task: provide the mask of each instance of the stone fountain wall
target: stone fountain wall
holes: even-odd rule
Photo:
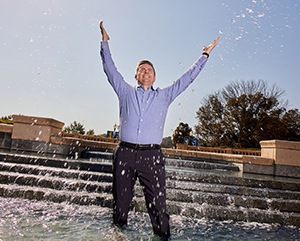
[[[166,165],[167,205],[170,215],[181,215],[193,218],[203,218],[223,220],[245,221],[300,226],[300,214],[299,143],[276,141],[261,142],[262,148],[262,156],[249,156],[229,154],[211,153],[173,149],[162,149],[167,158]],[[0,153],[0,196],[69,203],[81,205],[100,205],[106,207],[112,207],[112,196],[111,192],[112,184],[111,163],[96,162],[92,158],[84,161],[75,160],[77,156],[100,151],[109,152],[115,148],[116,143],[98,142],[69,137],[61,137],[59,134],[64,123],[48,118],[21,116],[13,116],[15,122],[14,125],[0,125],[0,149],[7,153]],[[146,209],[141,186],[137,185],[132,205],[132,210],[145,212]],[[253,176],[249,173],[264,174],[264,177]],[[274,177],[275,175],[290,177],[286,178]]]
[[[170,215],[177,215],[199,219],[203,218],[219,220],[227,220],[266,223],[277,223],[283,225],[292,225],[300,227],[300,182],[292,179],[288,180],[283,180],[271,178],[257,178],[245,175],[229,165],[219,164],[215,166],[206,162],[193,171],[175,168],[167,160],[166,167],[167,208]],[[22,198],[32,200],[39,200],[80,205],[94,205],[112,208],[112,163],[107,163],[50,158],[6,153],[0,153],[0,196],[10,198]],[[141,185],[137,183],[131,209],[132,211],[147,212]],[[179,161],[182,167],[190,166],[190,161]]]
[[[62,137],[60,134],[65,123],[51,118],[17,115],[13,115],[14,125],[0,125],[0,150],[16,153],[45,156],[50,157],[66,158],[75,159],[79,157],[85,157],[85,152],[96,151],[112,152],[117,144],[108,142],[102,142],[71,137]],[[277,140],[261,141],[261,156],[255,156],[206,152],[200,151],[193,151],[181,149],[163,149],[165,156],[171,158],[192,160],[205,161],[211,161],[225,163],[230,163],[239,167],[242,172],[278,176],[293,177],[300,178],[300,143]]]

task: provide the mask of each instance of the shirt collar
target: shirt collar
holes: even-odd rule
[[[138,84],[137,89],[141,89],[145,91],[145,90],[143,86],[144,85],[139,85]],[[154,89],[153,85],[149,87],[148,90],[150,89],[150,90],[154,91]]]

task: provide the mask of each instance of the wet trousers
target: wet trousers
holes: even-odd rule
[[[140,183],[143,187],[146,204],[153,228],[154,233],[164,239],[170,237],[169,216],[166,210],[166,200],[165,177],[165,160],[163,154],[160,149],[148,150],[135,150],[130,148],[118,146],[115,151],[113,166],[113,195],[114,199],[113,210],[113,220],[114,224],[122,226],[127,225],[127,220],[131,202],[134,194],[134,186],[138,177]]]

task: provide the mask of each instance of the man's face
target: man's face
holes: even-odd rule
[[[137,75],[135,75],[135,77],[139,85],[143,85],[145,89],[147,89],[151,86],[152,86],[156,79],[155,76],[154,71],[151,65],[145,63],[145,64],[140,65],[139,69],[138,70]]]

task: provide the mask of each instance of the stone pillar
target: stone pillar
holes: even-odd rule
[[[64,123],[50,118],[37,117],[20,115],[13,115],[13,120],[14,122],[11,139],[11,150],[12,152],[44,155],[48,153],[51,140],[51,136],[58,135],[62,130]]]
[[[13,115],[13,120],[14,122],[12,134],[12,139],[25,140],[37,141],[44,142],[50,142],[50,137],[53,135],[58,135],[58,133],[62,131],[62,127],[64,126],[64,123],[50,118],[37,117],[20,115]]]
[[[275,168],[275,175],[277,176],[296,177],[300,177],[300,142],[285,141],[279,140],[272,140],[268,141],[260,141],[261,149],[261,156],[264,157],[271,158],[274,160]]]

